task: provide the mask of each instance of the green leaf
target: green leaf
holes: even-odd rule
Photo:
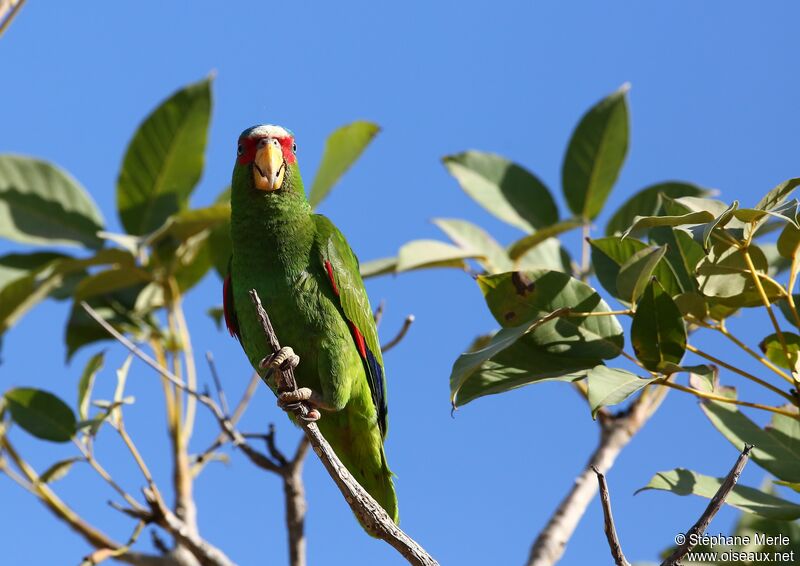
[[[29,433],[38,438],[56,442],[68,442],[76,433],[76,420],[74,414],[68,405],[51,393],[33,388],[17,388],[7,391],[4,395],[12,420],[18,425]]]
[[[79,381],[78,388],[78,398],[77,402],[78,410],[78,417],[82,420],[88,419],[88,409],[90,402],[95,379],[97,374],[103,367],[105,356],[105,352],[100,352],[91,357],[86,366]]]
[[[221,306],[218,307],[212,307],[206,310],[206,314],[210,316],[214,322],[217,330],[222,330],[222,323],[224,319],[224,308]]]
[[[622,235],[623,239],[632,234],[639,234],[644,232],[651,228],[658,227],[670,227],[685,226],[703,224],[714,220],[713,215],[706,211],[696,211],[677,216],[636,216],[631,225]]]
[[[397,258],[393,257],[388,257],[386,258],[381,258],[363,263],[360,264],[360,271],[362,278],[366,279],[367,278],[389,273],[394,273],[397,266]]]
[[[621,169],[627,152],[628,140],[628,115],[626,95],[630,85],[625,84],[620,89],[591,108],[581,119],[570,139],[562,167],[562,184],[565,197],[571,211],[577,216],[587,219],[593,219],[600,213]]]
[[[61,245],[74,245],[97,249],[102,246],[102,241],[96,234],[103,229],[104,222],[100,212],[88,192],[73,178],[55,165],[36,159],[6,154],[0,156],[0,237],[28,244]]]
[[[525,169],[498,155],[475,151],[469,151],[463,153],[444,157],[443,161],[448,170],[456,179],[464,191],[487,211],[504,222],[528,232],[546,227],[558,221],[558,209],[547,187],[535,176]]]
[[[738,208],[738,201],[734,201],[729,207],[714,219],[701,228],[703,229],[697,233],[701,234],[701,242],[705,250],[708,250],[709,246],[709,241],[714,230],[715,229],[720,229],[726,226],[734,217],[735,212]]]
[[[788,521],[792,521],[800,517],[800,505],[795,504],[751,487],[736,485],[724,502],[740,510],[770,518]],[[693,494],[710,499],[715,495],[725,478],[715,478],[682,468],[657,473],[648,484],[636,492],[653,489],[667,491],[683,496]]]
[[[714,426],[718,430],[740,451],[747,444],[753,444],[754,448],[750,457],[760,466],[782,480],[793,482],[800,482],[800,421],[781,415],[775,414],[771,426],[763,429],[731,404],[705,400],[699,405]]]
[[[146,238],[145,242],[150,245],[169,238],[175,241],[182,242],[205,231],[210,230],[225,223],[229,223],[231,212],[229,203],[218,203],[207,207],[180,211],[170,216],[161,227]]]
[[[617,281],[621,267],[638,252],[647,249],[647,244],[638,240],[631,238],[622,239],[618,236],[590,240],[592,264],[594,267],[597,278],[609,294],[622,301],[625,299],[617,288]],[[655,267],[653,274],[670,295],[674,296],[685,292],[670,265],[662,258]]]
[[[665,245],[657,248],[646,248],[637,252],[626,261],[620,268],[617,278],[616,287],[618,292],[626,303],[635,304],[650,280],[657,265],[665,255],[667,249]]]
[[[536,320],[560,309],[569,309],[570,315],[546,323],[530,334],[528,339],[549,353],[571,355],[581,358],[602,359],[611,359],[620,355],[624,342],[622,328],[614,315],[601,315],[611,311],[596,291],[586,284],[562,272],[541,269],[484,276],[479,276],[477,280],[492,314],[501,326],[512,327]],[[577,313],[586,313],[593,316],[581,316]]]
[[[478,349],[472,348],[457,359],[453,366],[450,378],[451,400],[453,408],[462,406],[480,397],[504,392],[529,384],[550,381],[572,381],[582,378],[587,370],[596,364],[597,360],[579,358],[575,356],[554,354],[528,340],[521,339],[551,320],[562,311],[556,311],[528,324],[501,329],[487,341],[480,341]]]
[[[39,272],[56,260],[69,259],[70,256],[54,252],[34,252],[32,253],[14,253],[0,256],[0,288],[14,280],[34,272]]]
[[[800,335],[789,332],[782,332],[789,358],[788,360],[781,341],[777,333],[770,334],[762,340],[759,344],[761,350],[769,360],[779,367],[795,371],[798,367],[798,361],[800,361]]]
[[[689,380],[689,385],[697,390],[709,393],[720,393],[721,389],[719,382],[719,371],[717,366],[705,364],[683,368],[690,371]]]
[[[149,282],[151,278],[150,274],[146,271],[136,267],[114,268],[98,272],[85,278],[76,286],[74,298],[77,302],[98,295],[105,294],[139,284]]]
[[[212,228],[208,236],[210,256],[214,267],[220,277],[224,280],[228,274],[229,262],[232,255],[232,248],[230,218]],[[229,186],[221,192],[215,203],[222,203],[230,206],[231,187]]]
[[[667,250],[665,260],[676,277],[680,287],[686,291],[697,291],[699,287],[696,280],[696,270],[699,263],[705,256],[705,250],[685,231],[668,227],[653,228],[649,233],[650,243],[666,246]]]
[[[347,170],[353,165],[380,130],[378,125],[365,121],[355,121],[334,131],[327,139],[321,162],[309,194],[309,201],[313,209],[317,207]]]
[[[792,178],[778,185],[770,191],[759,201],[755,207],[756,209],[765,210],[771,210],[785,201],[800,183],[800,178]]]
[[[587,375],[588,391],[588,399],[592,413],[594,419],[598,411],[605,406],[615,405],[622,402],[656,379],[654,378],[642,378],[630,372],[620,369],[607,367],[603,365],[598,365],[590,370]]]
[[[39,476],[38,481],[41,484],[48,484],[59,480],[66,476],[73,464],[85,460],[81,457],[72,457],[57,462],[52,465],[44,472]]]
[[[529,250],[520,257],[514,261],[514,269],[518,271],[524,271],[538,269],[547,269],[572,274],[572,262],[568,253],[557,238],[549,238]]]
[[[122,332],[139,328],[142,322],[134,311],[137,298],[143,288],[142,284],[132,287],[122,289],[106,294],[94,296],[88,299],[87,303],[115,328]],[[65,330],[65,340],[67,347],[67,362],[71,359],[75,352],[83,346],[112,338],[99,324],[90,317],[78,303],[74,303]]]
[[[439,267],[453,267],[466,269],[465,260],[484,256],[476,252],[464,249],[436,240],[414,240],[402,246],[398,253],[396,273],[417,269]]]
[[[514,242],[509,249],[508,254],[514,260],[518,259],[529,251],[548,239],[583,225],[582,221],[578,219],[570,219],[558,222],[539,230]]]
[[[641,190],[626,201],[614,214],[607,224],[605,232],[606,236],[610,236],[624,232],[633,224],[636,217],[644,217],[657,216],[661,205],[661,194],[665,195],[673,199],[686,196],[702,197],[710,192],[695,185],[677,181],[670,181],[656,184]]]
[[[791,224],[787,224],[783,229],[777,241],[777,249],[779,254],[783,257],[790,260],[795,257],[800,247],[800,230]]]
[[[636,308],[631,327],[631,341],[635,354],[647,370],[659,372],[668,371],[679,364],[685,352],[687,336],[681,313],[672,298],[654,278],[646,288]]]
[[[465,250],[472,251],[484,257],[477,259],[478,263],[490,273],[497,273],[511,270],[512,264],[504,248],[482,228],[465,220],[436,218],[432,221],[458,246]]]
[[[205,150],[211,107],[211,77],[179,90],[152,112],[139,127],[127,148],[117,184],[117,206],[122,224],[129,234],[142,235],[152,232],[164,223],[170,215],[187,208],[189,198],[203,171]]]
[[[708,255],[701,260],[697,268],[697,278],[700,290],[706,297],[712,297],[730,306],[741,307],[761,306],[762,302],[750,272],[742,250],[723,241],[716,241],[712,245]],[[748,249],[757,273],[766,275],[769,267],[766,257],[761,249],[751,244]],[[761,282],[767,295],[771,300],[781,296],[781,289],[771,281],[762,278]]]

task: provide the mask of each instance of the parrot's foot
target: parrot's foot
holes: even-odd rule
[[[317,404],[315,401],[319,400],[319,395],[313,392],[310,388],[303,387],[296,390],[279,393],[277,402],[279,407],[288,412],[295,412],[301,403]],[[308,407],[308,413],[303,417],[298,417],[307,422],[313,422],[319,420],[321,416],[320,412],[315,408]]]
[[[292,348],[287,346],[288,347],[281,347],[279,351],[264,358],[259,364],[262,369],[276,369],[287,370],[290,368],[295,368],[299,365],[300,359],[294,352]]]

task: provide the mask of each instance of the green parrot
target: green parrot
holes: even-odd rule
[[[280,395],[279,404],[304,401],[312,405],[311,418],[319,418],[319,428],[345,466],[395,521],[399,521],[397,500],[383,445],[387,430],[386,377],[373,313],[359,271],[357,259],[341,232],[324,216],[312,213],[297,164],[295,139],[291,132],[274,124],[248,128],[240,135],[232,180],[231,205],[231,233],[233,248],[229,274],[223,288],[225,320],[230,333],[238,338],[253,367],[264,375],[259,363],[271,353],[248,291],[256,289],[271,319],[281,343],[292,347],[301,360],[295,372],[299,392]]]

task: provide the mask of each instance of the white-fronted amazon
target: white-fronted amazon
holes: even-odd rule
[[[321,411],[320,430],[351,473],[396,522],[398,517],[397,501],[383,446],[387,428],[386,381],[381,351],[371,307],[359,271],[358,261],[341,232],[326,217],[313,213],[306,197],[298,165],[293,134],[280,126],[262,125],[246,129],[239,138],[232,183],[231,203],[233,252],[229,276],[224,285],[225,320],[231,333],[238,337],[253,367],[264,374],[258,364],[271,353],[249,295],[250,288],[258,292],[282,344],[291,346],[301,361],[295,371],[300,397]]]

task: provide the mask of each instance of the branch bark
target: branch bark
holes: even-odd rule
[[[677,566],[679,562],[695,545],[698,536],[703,534],[710,523],[723,504],[725,500],[735,486],[754,446],[746,445],[722,484],[699,519],[689,530],[685,536],[685,542],[676,549],[667,559],[663,561],[661,566]]]
[[[300,402],[294,410],[297,420],[307,437],[311,446],[340,490],[345,499],[368,533],[388,543],[415,566],[438,566],[438,564],[423,548],[400,529],[382,508],[353,477],[339,459],[325,439],[314,422],[309,422],[307,418],[310,409]],[[275,355],[281,348],[280,344],[267,314],[255,290],[251,290],[250,294],[269,345]],[[275,369],[278,393],[296,390],[296,384],[293,367]]]
[[[616,566],[630,566],[630,564],[623,554],[616,530],[611,507],[610,496],[605,477],[597,468],[592,468],[596,475],[599,486],[604,516],[604,529],[614,561]]]
[[[749,458],[753,445],[746,445],[732,468],[709,503],[706,509],[698,520],[689,530],[684,537],[684,543],[678,546],[674,552],[662,562],[660,566],[680,566],[680,560],[692,550],[699,536],[703,534],[708,526],[723,504],[725,500],[735,486],[741,473]],[[610,498],[603,474],[595,470],[600,490],[603,496],[603,505],[605,529],[611,551],[618,566],[630,566],[622,553],[616,533],[611,512]]]
[[[600,426],[600,440],[597,447],[567,495],[561,502],[542,531],[538,535],[531,548],[526,566],[551,566],[560,560],[570,539],[587,508],[598,491],[598,486],[594,476],[594,467],[604,474],[612,467],[618,455],[655,412],[666,394],[667,388],[660,387],[649,391],[645,390],[632,404],[628,413],[615,417],[602,410],[598,415],[598,422]]]

